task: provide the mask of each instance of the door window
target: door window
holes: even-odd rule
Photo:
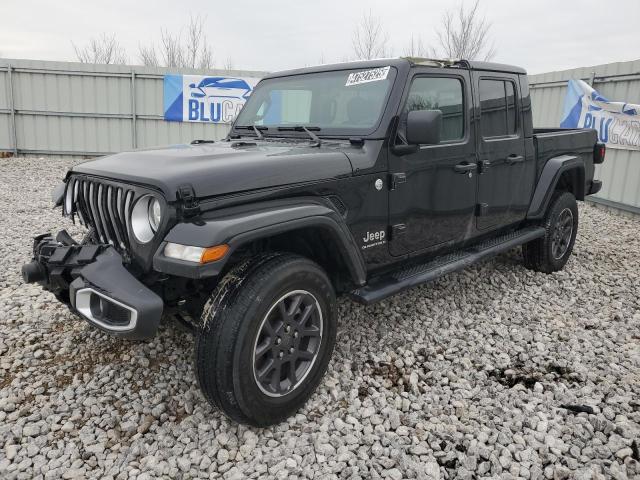
[[[461,139],[464,134],[463,90],[461,81],[455,78],[435,77],[418,77],[412,83],[405,106],[404,113],[415,110],[442,110],[442,122],[441,142]]]
[[[481,79],[479,91],[480,95],[481,119],[481,130],[484,138],[508,136],[516,135],[517,131],[517,115],[515,87],[512,81],[504,80]]]

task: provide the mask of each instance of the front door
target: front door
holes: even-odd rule
[[[527,211],[521,205],[527,205],[531,194],[527,171],[533,158],[526,159],[525,144],[521,123],[519,86],[517,75],[506,75],[494,76],[488,73],[474,72],[473,76],[477,86],[476,90],[480,107],[480,125],[478,131],[478,157],[479,161],[477,227],[480,231],[506,226],[522,220]]]
[[[392,148],[389,155],[390,178],[389,213],[391,228],[389,246],[391,255],[398,256],[425,250],[436,250],[463,240],[475,231],[476,171],[475,139],[469,116],[472,100],[469,74],[464,71],[444,74],[425,71],[414,74],[402,105],[397,143],[403,141],[403,121],[408,111],[419,109],[437,109],[443,112],[443,125],[440,145],[421,145],[416,152],[406,155],[395,155]]]

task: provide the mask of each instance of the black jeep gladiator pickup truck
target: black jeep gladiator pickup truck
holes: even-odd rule
[[[493,63],[402,58],[329,65],[271,74],[258,84],[223,142],[203,142],[115,154],[74,166],[53,195],[65,214],[88,228],[85,238],[77,242],[65,231],[35,237],[32,261],[22,267],[25,282],[38,282],[94,326],[124,338],[149,338],[156,333],[163,311],[185,318],[195,332],[195,367],[201,389],[210,402],[236,421],[262,426],[279,422],[297,410],[318,386],[329,362],[336,336],[336,294],[343,293],[368,304],[522,244],[525,267],[547,273],[562,269],[571,254],[578,226],[577,201],[600,190],[601,182],[594,180],[594,164],[604,162],[605,146],[598,144],[595,130],[533,129],[526,72],[521,68]]]

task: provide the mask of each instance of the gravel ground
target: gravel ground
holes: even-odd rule
[[[152,342],[131,342],[112,338],[89,327],[35,286],[21,284],[18,267],[29,257],[32,235],[67,225],[50,205],[49,192],[72,162],[61,160],[0,159],[0,478],[260,478],[518,478],[640,478],[640,221],[613,215],[588,205],[580,207],[581,225],[575,252],[565,271],[551,275],[535,274],[522,268],[517,251],[366,308],[344,299],[340,301],[340,328],[335,354],[324,382],[301,412],[282,425],[262,430],[233,424],[205,402],[197,387],[192,366],[192,337],[168,322]]]

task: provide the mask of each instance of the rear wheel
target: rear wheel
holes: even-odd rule
[[[320,382],[329,362],[336,336],[336,307],[335,294],[327,275],[317,264],[303,257],[287,254],[268,254],[250,260],[240,265],[227,274],[212,294],[202,313],[202,327],[196,337],[196,370],[201,388],[207,399],[235,421],[259,426],[265,426],[280,422],[298,410],[307,400]]]
[[[551,273],[562,269],[570,257],[575,241],[578,225],[578,212],[576,199],[571,192],[556,192],[551,201],[543,222],[546,234],[540,238],[523,245],[523,254],[525,266],[530,269],[546,273]]]

